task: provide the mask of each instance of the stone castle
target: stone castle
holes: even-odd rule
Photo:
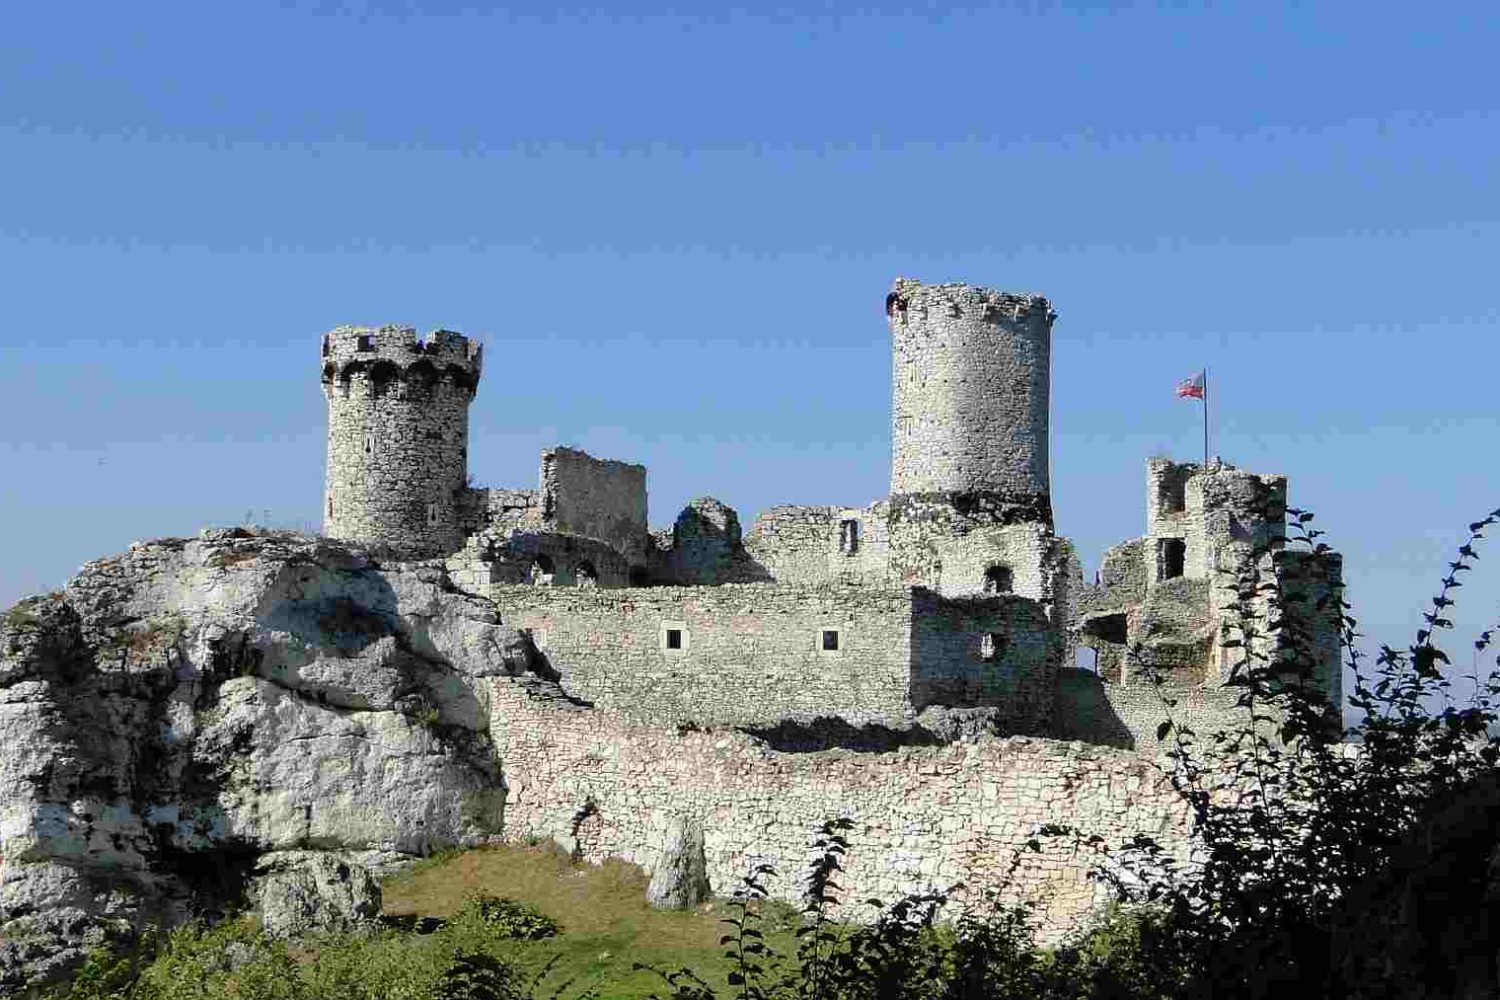
[[[778,505],[744,534],[736,512],[710,497],[689,503],[668,531],[648,528],[646,468],[559,447],[543,453],[537,489],[475,489],[467,484],[468,406],[481,380],[482,350],[457,332],[439,331],[421,341],[410,327],[339,328],[322,337],[322,380],[329,411],[324,531],[333,538],[384,545],[409,557],[441,558],[460,589],[493,600],[504,622],[528,634],[538,657],[571,695],[642,724],[736,727],[802,750],[986,730],[1150,750],[1162,710],[1156,687],[1133,675],[1126,650],[1139,645],[1163,669],[1181,718],[1204,731],[1232,721],[1233,694],[1221,686],[1230,666],[1220,641],[1248,624],[1222,610],[1224,592],[1259,558],[1275,583],[1301,577],[1306,556],[1285,548],[1286,480],[1215,463],[1208,467],[1151,459],[1146,475],[1146,536],[1110,549],[1093,584],[1086,583],[1072,545],[1054,531],[1049,478],[1050,338],[1056,312],[1043,297],[900,278],[885,299],[893,350],[891,496],[865,507]],[[1336,619],[1302,595],[1324,679],[1336,697],[1339,678]],[[1338,556],[1319,554],[1324,585],[1338,585]],[[1080,648],[1094,650],[1094,670],[1075,668]],[[1285,623],[1267,619],[1258,630],[1273,633]]]
[[[866,900],[951,888],[955,907],[984,906],[989,893],[1033,903],[1040,940],[1051,943],[1087,922],[1108,894],[1089,874],[1102,857],[1072,838],[1036,838],[1042,824],[1066,824],[1111,846],[1148,833],[1179,858],[1191,854],[1192,816],[1155,761],[1165,697],[1200,735],[1241,721],[1228,679],[1245,648],[1310,650],[1318,678],[1338,692],[1338,556],[1287,543],[1286,481],[1217,464],[1147,463],[1145,536],[1109,549],[1092,584],[1052,520],[1048,463],[1051,306],[1044,298],[899,279],[885,301],[894,354],[892,495],[865,507],[774,506],[743,534],[736,512],[711,498],[690,502],[667,531],[648,528],[646,469],[561,447],[545,452],[536,489],[472,489],[468,479],[468,407],[481,381],[482,351],[458,333],[340,327],[321,340],[329,426],[324,536],[242,527],[141,542],[85,565],[61,591],[29,597],[0,614],[0,997],[60,980],[100,944],[252,902],[273,934],[354,926],[379,912],[377,877],[439,850],[510,840],[552,840],[589,862],[619,857],[650,870],[658,900],[684,904],[705,892],[728,894],[758,864],[772,895],[796,900],[812,837],[830,819],[851,821],[840,884],[857,920]]]

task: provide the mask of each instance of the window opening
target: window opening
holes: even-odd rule
[[[859,521],[854,519],[846,519],[840,521],[840,551],[847,555],[852,555],[857,551],[859,542]]]
[[[830,629],[821,630],[821,649],[826,652],[834,652],[839,650],[840,646],[840,636],[838,630]]]
[[[438,521],[438,505],[435,503],[429,503],[427,507],[427,523],[434,526]]]
[[[1185,497],[1186,477],[1173,477],[1163,483],[1163,501],[1166,513],[1182,513],[1185,509]]]
[[[327,502],[327,516],[332,517],[334,513],[334,502],[332,497],[330,496]]]
[[[666,630],[665,641],[666,648],[670,650],[678,650],[682,649],[682,629],[670,628]]]
[[[1166,539],[1162,541],[1161,579],[1165,580],[1183,577],[1185,569],[1185,541],[1181,539]]]
[[[373,336],[369,335],[360,335],[357,339],[357,350],[363,352],[371,351],[374,349],[373,340]]]
[[[1085,621],[1082,627],[1083,634],[1117,645],[1126,645],[1129,639],[1127,614],[1119,613],[1098,616]]]
[[[364,442],[364,452],[366,456],[371,456],[373,453],[373,435],[366,434]]]
[[[531,583],[536,586],[552,586],[554,573],[554,564],[551,558],[544,554],[539,554],[533,560],[530,571]]]
[[[998,661],[1004,657],[1007,646],[1006,636],[1002,633],[987,633],[982,636],[980,646],[980,659],[987,662]]]
[[[1013,572],[1010,567],[1002,565],[995,565],[986,569],[984,579],[983,592],[987,594],[998,594],[1011,593],[1013,589]]]
[[[324,336],[322,343],[322,356],[326,357],[331,354],[330,337]]]

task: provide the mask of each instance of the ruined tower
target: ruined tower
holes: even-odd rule
[[[903,583],[931,588],[947,596],[1015,593],[1039,601],[1055,614],[1066,601],[1067,579],[1076,574],[1076,558],[1052,532],[1049,475],[1050,336],[1055,314],[1046,298],[959,284],[926,285],[914,279],[898,278],[885,302],[893,345],[892,464],[888,522],[892,572]]]
[[[893,347],[893,425],[892,498],[915,497],[988,507],[1009,521],[1051,522],[1048,457],[1050,336],[1055,314],[1045,298],[960,284],[925,285],[914,279],[898,278],[886,300]]]
[[[390,544],[413,556],[446,554],[459,548],[464,538],[458,514],[467,476],[468,409],[481,373],[481,347],[460,334],[440,330],[419,341],[414,328],[385,326],[378,328],[339,327],[322,338],[322,386],[328,402],[328,440],[324,516],[325,533],[334,538]]]

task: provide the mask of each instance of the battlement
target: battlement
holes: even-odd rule
[[[411,376],[424,377],[434,382],[441,378],[473,392],[477,385],[482,367],[482,346],[459,333],[446,330],[435,331],[420,339],[415,328],[391,325],[377,327],[339,326],[322,337],[323,381],[325,385],[336,382],[345,383],[365,373],[374,381]]]
[[[415,328],[395,326],[369,327],[341,326],[323,336],[321,344],[322,382],[328,405],[328,455],[324,513],[325,532],[332,537],[381,542],[417,554],[447,554],[462,546],[465,523],[468,409],[477,388],[482,364],[482,347],[458,333],[440,329],[419,340]]]
[[[897,277],[886,300],[886,313],[894,323],[903,320],[915,313],[926,319],[931,316],[975,319],[989,323],[1022,322],[1043,318],[1049,324],[1055,320],[1057,314],[1045,297],[1035,294],[1003,292],[985,287],[959,283],[925,284],[916,278]]]

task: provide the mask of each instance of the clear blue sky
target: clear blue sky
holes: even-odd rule
[[[889,357],[881,300],[896,274],[1043,293],[1054,301],[1053,494],[1059,525],[1093,566],[1106,545],[1142,533],[1144,462],[1153,453],[1200,454],[1199,404],[1174,399],[1173,383],[1210,364],[1217,412],[1217,452],[1241,466],[1290,475],[1294,503],[1312,508],[1346,557],[1351,599],[1375,636],[1405,637],[1467,522],[1500,503],[1495,391],[1500,243],[1500,24],[1493,4],[1033,5],[975,8],[831,5],[791,8],[481,6],[200,3],[9,4],[0,25],[0,603],[61,584],[81,563],[142,539],[245,518],[299,524],[317,519],[324,446],[317,335],[338,323],[398,323],[463,330],[487,341],[486,374],[472,412],[472,470],[484,485],[532,485],[540,449],[558,442],[649,465],[652,523],[667,525],[687,498],[713,493],[751,518],[771,503],[867,502],[888,492]],[[1461,620],[1490,619],[1500,598],[1500,544],[1459,601]]]

